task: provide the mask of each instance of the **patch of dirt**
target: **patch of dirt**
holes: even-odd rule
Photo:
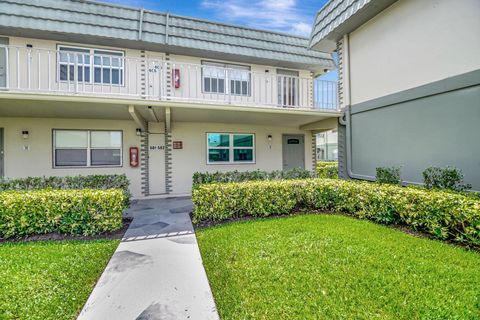
[[[96,235],[89,236],[77,235],[70,235],[58,233],[50,233],[44,234],[34,235],[18,238],[0,239],[0,243],[11,242],[20,242],[43,241],[52,241],[75,240],[96,240],[105,239],[110,240],[121,239],[125,233],[133,219],[131,218],[123,218],[122,221],[123,224],[121,228],[115,231],[108,232]]]

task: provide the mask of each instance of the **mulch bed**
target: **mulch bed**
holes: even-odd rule
[[[105,239],[110,240],[121,239],[125,233],[133,219],[131,218],[122,218],[123,227],[115,231],[90,236],[76,235],[71,235],[56,233],[50,233],[44,234],[34,235],[18,238],[0,239],[0,243],[13,242],[20,242],[43,241],[52,241],[75,240],[98,240]]]

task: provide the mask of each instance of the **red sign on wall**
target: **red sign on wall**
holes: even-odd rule
[[[183,141],[173,141],[173,149],[183,149]]]

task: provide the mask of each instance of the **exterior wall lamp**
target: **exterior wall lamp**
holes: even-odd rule
[[[29,132],[28,130],[23,130],[22,133],[23,140],[24,138],[25,140],[29,138]]]
[[[136,129],[136,134],[137,136],[141,136],[142,134],[142,130],[139,128]]]
[[[269,134],[267,137],[268,141],[271,142],[272,140],[272,135]]]

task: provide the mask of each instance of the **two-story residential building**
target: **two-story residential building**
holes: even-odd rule
[[[348,178],[374,180],[376,167],[387,166],[401,166],[402,178],[408,183],[423,183],[422,171],[429,166],[453,166],[462,170],[465,176],[465,182],[472,184],[474,191],[480,189],[480,0],[331,0],[318,12],[311,36],[310,47],[323,52],[337,52],[339,60],[339,102],[346,115],[341,119],[338,131],[340,177]]]
[[[182,194],[190,192],[192,175],[196,171],[255,170],[278,170],[298,167],[312,169],[315,161],[315,133],[333,127],[341,113],[337,110],[336,82],[320,81],[313,78],[335,67],[331,54],[308,50],[308,39],[300,37],[139,9],[90,1],[70,0],[0,0],[0,177],[11,178],[33,176],[106,174],[123,173],[130,179],[132,192],[137,197],[160,194]]]

